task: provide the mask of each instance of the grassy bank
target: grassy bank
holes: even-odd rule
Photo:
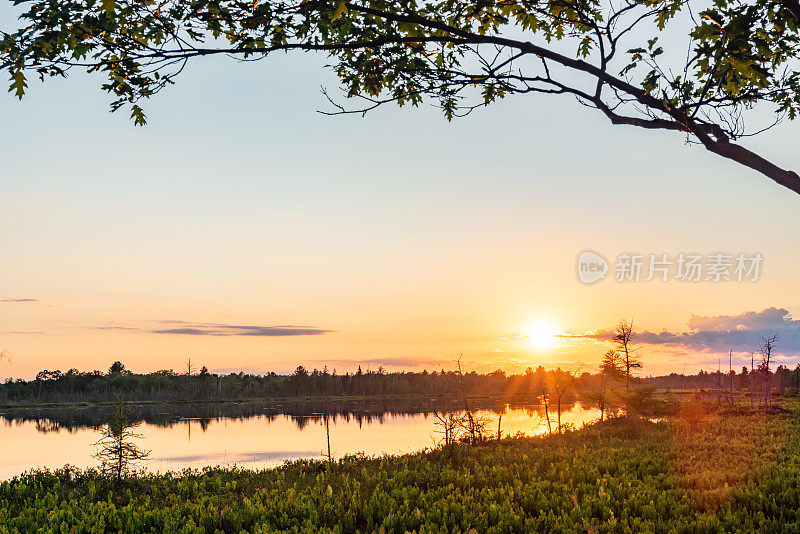
[[[675,422],[631,422],[614,420],[560,436],[512,439],[477,447],[453,446],[431,452],[375,459],[348,457],[330,466],[323,463],[299,462],[268,471],[224,470],[131,478],[116,484],[91,472],[34,473],[0,484],[0,532],[99,532],[237,532],[244,531],[339,532],[467,532],[648,532],[791,532],[800,530],[800,426],[796,404],[791,414],[766,416],[745,410],[724,414],[688,407]]]

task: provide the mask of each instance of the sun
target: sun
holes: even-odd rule
[[[557,331],[554,325],[548,321],[537,321],[529,326],[524,333],[528,346],[535,349],[549,349],[557,347]]]

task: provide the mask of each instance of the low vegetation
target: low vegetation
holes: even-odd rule
[[[59,470],[30,473],[0,484],[0,532],[275,532],[545,532],[787,532],[800,530],[800,410],[796,401],[785,401],[791,412],[765,413],[741,404],[733,409],[697,398],[684,403],[678,416],[657,422],[641,418],[612,418],[579,430],[537,438],[514,437],[473,446],[455,443],[436,450],[401,456],[374,458],[350,456],[334,462],[293,462],[278,469],[258,471],[212,469],[181,474],[126,476],[119,481],[94,471]]]

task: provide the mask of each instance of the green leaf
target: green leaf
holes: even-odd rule
[[[347,14],[348,10],[346,6],[346,0],[339,0],[336,5],[332,19],[334,21],[339,19],[343,15]]]
[[[16,96],[21,100],[25,92],[25,88],[27,87],[26,79],[23,72],[21,70],[17,70],[12,72],[12,76],[11,80],[12,82],[10,86],[9,92],[14,91]]]
[[[134,104],[132,107],[132,112],[130,117],[134,120],[134,124],[137,126],[144,126],[146,123],[146,117],[143,112],[142,108]]]

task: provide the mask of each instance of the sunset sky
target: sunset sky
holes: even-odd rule
[[[794,366],[800,357],[800,295],[799,198],[759,175],[684,143],[680,136],[611,126],[604,118],[566,98],[516,97],[449,124],[434,108],[376,110],[367,116],[325,117],[315,111],[327,107],[319,86],[338,87],[321,57],[293,55],[250,64],[215,59],[191,65],[181,81],[144,105],[150,124],[136,129],[123,113],[108,115],[108,97],[80,74],[44,85],[32,80],[29,95],[20,103],[8,95],[0,100],[1,131],[0,210],[0,347],[13,357],[0,363],[0,377],[31,377],[40,369],[105,369],[117,358],[133,370],[183,369],[185,360],[217,370],[289,371],[298,365],[351,371],[357,366],[392,369],[452,368],[460,352],[470,369],[516,371],[531,365],[595,368],[606,347],[604,332],[625,317],[643,332],[644,374],[715,368],[720,354],[732,347],[742,362],[760,332],[780,330],[781,360]],[[587,287],[576,277],[576,257],[584,249],[596,250],[612,262],[619,253],[762,253],[761,279],[754,283],[616,282],[610,278]],[[744,142],[788,168],[800,168],[795,123]]]

